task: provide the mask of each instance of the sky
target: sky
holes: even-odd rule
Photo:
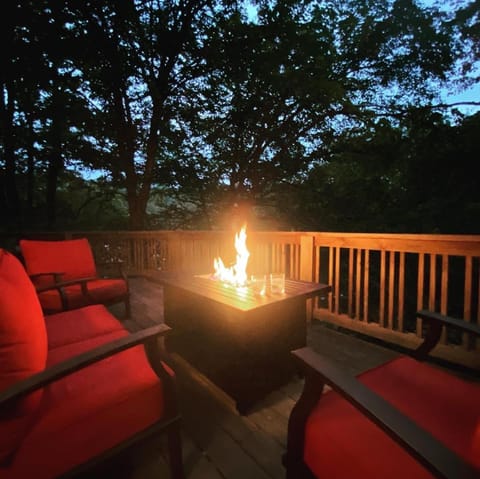
[[[452,95],[445,92],[442,96],[443,101],[450,104],[452,103],[469,101],[480,102],[480,83],[477,83],[475,86],[469,89],[464,92]],[[458,108],[463,114],[470,115],[474,114],[480,111],[480,106],[462,106]]]

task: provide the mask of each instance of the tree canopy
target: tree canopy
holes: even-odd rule
[[[13,1],[0,19],[2,39],[0,173],[0,208],[4,230],[72,228],[219,228],[225,212],[235,205],[247,205],[275,218],[280,228],[363,231],[479,232],[473,220],[480,207],[480,200],[473,174],[480,143],[478,136],[479,114],[466,116],[442,103],[440,91],[464,89],[478,82],[479,44],[479,1],[456,3],[449,9],[427,7],[415,0],[260,0],[251,2],[210,0],[67,0],[63,2]]]

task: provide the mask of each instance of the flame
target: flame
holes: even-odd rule
[[[246,246],[246,226],[242,226],[240,232],[235,235],[235,248],[237,253],[236,258],[236,263],[227,269],[224,264],[221,258],[214,258],[214,267],[215,271],[214,276],[217,279],[235,286],[245,286],[247,283],[247,277],[246,268],[250,254]]]

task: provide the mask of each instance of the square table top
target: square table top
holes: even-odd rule
[[[285,281],[285,293],[277,294],[271,294],[267,285],[266,295],[260,295],[254,292],[251,287],[247,286],[243,287],[237,287],[215,279],[210,275],[167,275],[162,278],[162,282],[166,285],[176,287],[184,290],[190,293],[204,297],[221,304],[230,306],[243,311],[247,311],[267,306],[285,300],[304,297],[305,299],[313,297],[323,292],[329,292],[331,288],[329,285],[319,283],[287,279]]]

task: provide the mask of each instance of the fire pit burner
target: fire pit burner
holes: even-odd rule
[[[293,372],[293,365],[290,358],[290,350],[306,346],[306,299],[331,290],[328,285],[299,281],[285,280],[285,294],[258,296],[249,288],[240,289],[200,276],[164,278],[164,304],[165,322],[174,329],[167,338],[167,348],[180,354],[194,367],[200,371],[235,400],[238,411],[243,414],[257,401],[289,380]]]

